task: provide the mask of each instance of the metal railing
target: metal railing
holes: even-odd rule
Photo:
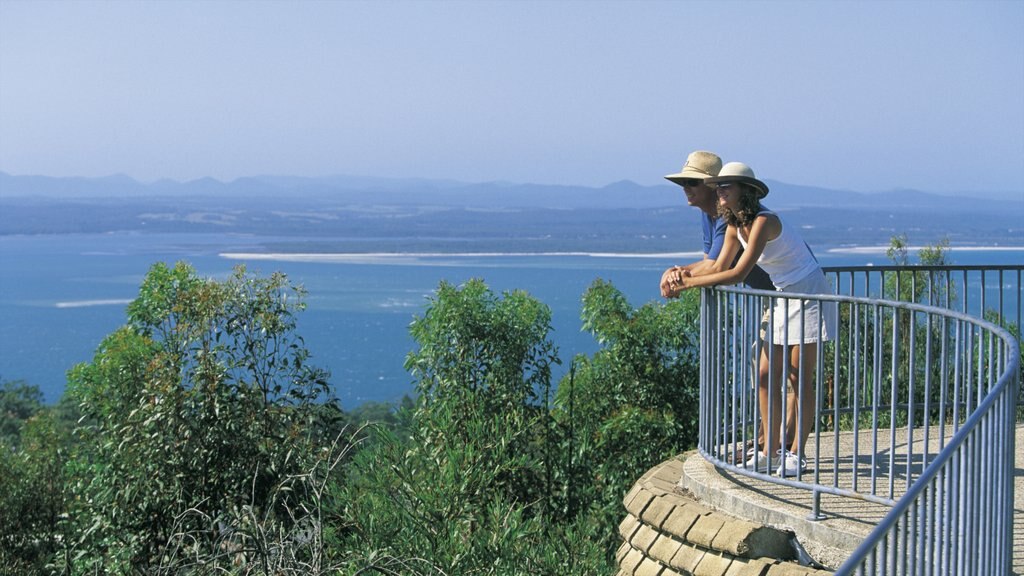
[[[857,266],[824,268],[826,275],[838,294],[912,302],[963,312],[974,317],[986,319],[1009,330],[1019,343],[1024,315],[1024,264],[1009,265],[981,265]],[[1018,406],[1024,406],[1024,388],[1018,390]],[[1018,410],[1017,420],[1024,418],[1024,410]]]
[[[840,296],[802,295],[722,287],[702,291],[701,427],[698,448],[707,459],[732,472],[812,491],[812,518],[823,518],[822,495],[855,498],[892,509],[837,573],[922,574],[1008,573],[1012,555],[1014,433],[1020,375],[1020,348],[1010,331],[981,316],[1013,328],[1020,325],[1022,267],[869,267],[826,270]],[[788,469],[784,460],[772,458],[775,447],[789,447],[805,465]],[[810,335],[796,339],[825,341],[784,345],[773,327]],[[996,315],[984,312],[997,302]],[[791,391],[807,390],[802,400]],[[822,314],[811,314],[816,304]],[[788,309],[776,305],[794,303]]]
[[[918,303],[961,312],[971,316],[988,320],[1009,330],[1020,341],[1024,304],[1024,264],[1007,265],[972,265],[954,266],[946,265],[825,267],[824,271],[837,294]],[[1024,402],[1024,394],[1018,393],[1018,402]]]

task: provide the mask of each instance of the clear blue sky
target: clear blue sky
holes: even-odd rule
[[[701,148],[750,164],[761,178],[868,192],[912,188],[942,193],[994,191],[1024,195],[1024,1],[759,2],[341,2],[158,1],[114,2],[0,0],[0,170],[13,174],[99,176],[121,173],[143,180],[212,177],[223,180],[259,174],[381,176],[596,185],[627,179],[649,185],[681,167],[688,151]]]

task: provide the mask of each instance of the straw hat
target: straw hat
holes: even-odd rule
[[[712,177],[717,176],[722,166],[722,162],[720,157],[713,153],[705,151],[695,151],[689,155],[685,164],[680,172],[674,174],[666,175],[665,178],[677,184],[682,185],[682,180],[687,179],[698,179],[703,180]]]
[[[748,184],[754,187],[758,190],[758,198],[764,198],[769,193],[769,189],[767,185],[756,178],[752,169],[742,162],[729,162],[723,166],[716,177],[707,178],[706,183],[710,184],[714,184],[726,182],[740,182]]]

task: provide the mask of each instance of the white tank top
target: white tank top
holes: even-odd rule
[[[767,272],[774,286],[780,290],[802,279],[820,267],[809,248],[797,232],[785,226],[780,217],[781,232],[777,237],[767,242],[763,251],[756,263]],[[736,234],[743,248],[747,249],[747,243],[740,233]],[[770,211],[762,210],[757,215],[775,214]]]

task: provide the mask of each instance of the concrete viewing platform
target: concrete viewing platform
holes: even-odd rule
[[[890,510],[889,506],[859,499],[822,494],[821,500],[822,519],[811,519],[813,495],[810,491],[763,481],[715,467],[695,451],[658,465],[639,480],[624,502],[628,516],[620,528],[624,541],[620,554],[620,574],[759,574],[763,576],[778,574],[818,574],[811,566],[829,570],[839,566]],[[759,536],[723,548],[725,538],[693,537],[701,525],[698,520],[679,531],[677,517],[717,515],[723,534],[732,525],[733,532],[748,525],[791,535],[792,554],[777,554],[758,551],[757,542],[767,541],[766,532],[747,527],[746,531]],[[1024,575],[1024,424],[1017,424],[1014,482],[1013,567],[1015,575]],[[822,434],[820,477],[831,484],[833,471],[839,479],[846,468],[841,459],[834,459],[826,445],[836,445],[834,436]],[[853,454],[851,435],[839,433],[840,454]],[[874,454],[887,458],[891,449],[875,439]],[[892,484],[895,499],[903,493],[907,486],[894,478]],[[907,438],[898,438],[891,452],[906,452]],[[912,439],[915,454],[921,454],[924,447],[920,440]],[[691,560],[696,554],[703,555],[704,565]],[[837,460],[842,470],[825,469]],[[811,441],[807,452],[813,455],[818,448]],[[664,552],[669,543],[675,546],[666,559]],[[860,451],[864,451],[866,439],[859,437]],[[917,475],[920,466],[911,463],[911,471]],[[888,489],[889,477],[880,478]],[[857,466],[864,465],[860,454]]]

